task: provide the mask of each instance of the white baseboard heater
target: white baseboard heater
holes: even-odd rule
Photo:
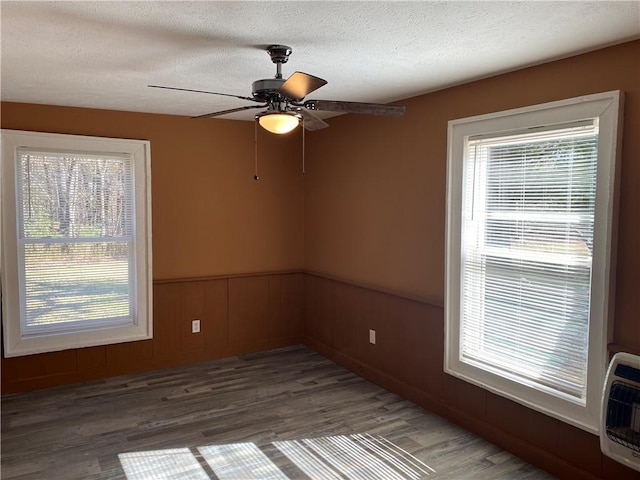
[[[600,433],[600,443],[602,452],[611,458],[633,469],[640,471],[640,356],[624,353],[617,353],[612,359],[607,374],[603,391]]]

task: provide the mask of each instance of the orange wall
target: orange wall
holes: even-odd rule
[[[619,220],[615,332],[616,343],[640,348],[640,206],[640,42],[636,41],[582,55],[494,77],[406,100],[407,112],[403,118],[392,119],[350,115],[329,120],[332,127],[309,136],[308,175],[305,182],[305,269],[358,284],[376,287],[442,306],[444,295],[444,268],[446,193],[447,124],[449,120],[605,91],[625,90],[624,121]]]
[[[303,180],[300,174],[301,136],[295,134],[282,138],[259,131],[258,156],[260,180],[254,181],[254,125],[250,122],[228,121],[216,119],[191,119],[186,117],[11,103],[2,103],[1,128],[151,140],[152,187],[153,279],[170,279],[300,269],[303,265]]]

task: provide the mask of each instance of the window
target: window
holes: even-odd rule
[[[611,305],[608,281],[614,276],[615,259],[613,241],[618,118],[621,113],[621,92],[610,92],[499,113],[451,121],[449,127],[446,294],[445,307],[446,326],[445,371],[453,375],[589,431],[597,432],[601,392],[607,363],[607,337]]]
[[[152,338],[151,278],[150,177],[149,142],[140,141],[3,130],[1,183],[2,203],[2,292],[4,353],[6,357]]]

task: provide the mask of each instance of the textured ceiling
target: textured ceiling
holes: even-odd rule
[[[313,98],[385,103],[640,37],[640,2],[566,2],[456,2],[452,1],[378,2],[240,2],[16,2],[2,1],[0,5],[1,25],[1,100],[184,115],[190,116],[247,105],[243,100],[211,95],[147,88],[148,83],[249,96],[253,80],[273,77],[276,70],[264,48],[273,42],[289,45],[294,49],[289,62],[282,67],[285,78],[297,70],[325,78],[329,83],[309,96]],[[252,119],[254,114],[245,112],[223,118]]]

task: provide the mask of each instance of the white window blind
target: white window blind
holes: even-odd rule
[[[58,332],[97,329],[115,325],[132,325],[135,321],[135,250],[134,246],[135,228],[133,213],[133,164],[131,155],[110,155],[45,152],[20,148],[17,157],[18,222],[19,274],[22,280],[23,293],[20,298],[22,336],[49,334]]]
[[[550,390],[580,403],[585,404],[587,376],[587,351],[598,144],[598,121],[594,120],[585,124],[549,130],[467,140],[468,161],[464,176],[463,247],[461,303],[461,352],[462,360],[543,390]]]

